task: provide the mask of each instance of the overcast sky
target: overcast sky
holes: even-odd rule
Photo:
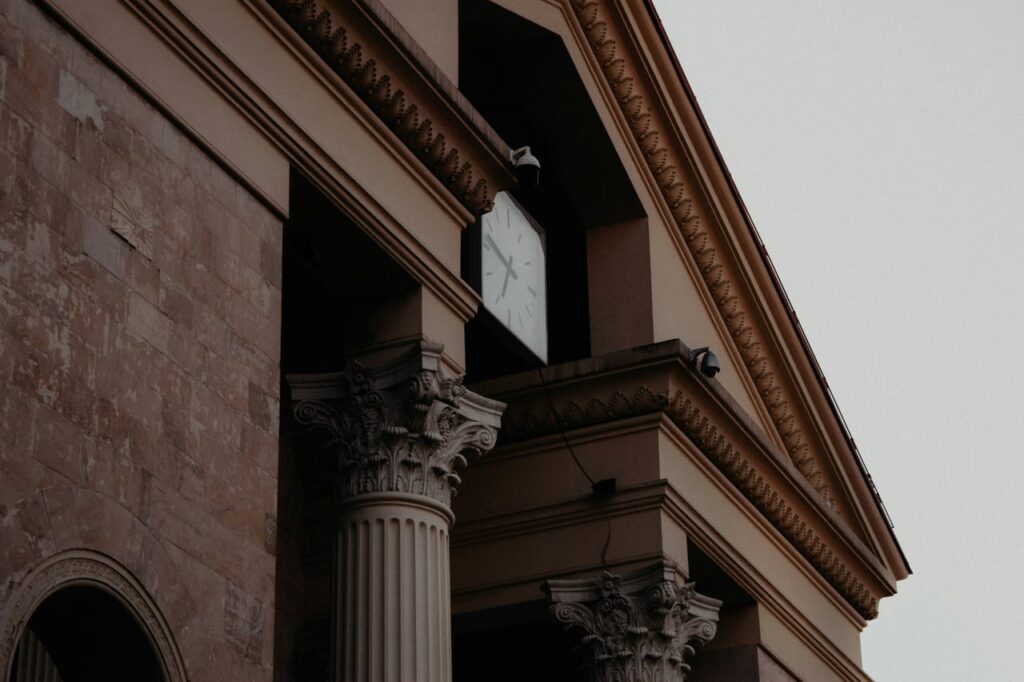
[[[1024,552],[1024,350],[1024,225],[1024,1],[834,1],[657,0],[657,6],[710,127],[780,275],[886,505],[914,572],[882,606],[862,637],[864,668],[878,680],[1022,680],[1020,657],[1024,641],[1024,597],[1020,586]]]

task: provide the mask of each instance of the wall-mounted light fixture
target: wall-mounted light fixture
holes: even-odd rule
[[[687,356],[687,360],[690,365],[701,372],[701,374],[708,378],[712,378],[720,372],[721,368],[718,358],[708,347],[702,347],[690,351]],[[697,363],[698,358],[700,358],[699,366]]]

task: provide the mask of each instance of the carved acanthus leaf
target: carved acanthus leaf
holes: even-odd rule
[[[544,585],[552,601],[551,612],[556,620],[583,633],[580,646],[585,653],[593,682],[683,682],[690,667],[689,662],[698,646],[714,638],[721,602],[696,593],[693,583],[684,583],[676,574],[674,562],[664,561],[626,577],[605,573],[597,580],[550,581]]]
[[[297,422],[330,433],[329,446],[337,453],[340,476],[339,491],[342,497],[381,492],[400,492],[424,495],[448,506],[460,480],[457,470],[465,466],[468,457],[479,456],[494,447],[503,405],[469,392],[462,384],[462,377],[449,377],[438,367],[427,369],[411,366],[406,359],[400,363],[413,368],[408,370],[392,366],[374,371],[354,362],[349,370],[332,376],[329,398],[299,399],[292,411]]]

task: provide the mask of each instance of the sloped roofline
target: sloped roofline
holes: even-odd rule
[[[902,547],[894,531],[894,524],[861,455],[844,417],[805,333],[790,299],[729,169],[688,80],[655,6],[651,0],[643,0],[669,59],[712,151],[744,220],[745,225],[756,244],[764,265],[776,292],[782,301],[790,321],[830,408],[864,479],[888,528],[890,536],[909,575],[913,572]]]

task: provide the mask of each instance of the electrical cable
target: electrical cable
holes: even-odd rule
[[[607,491],[600,491],[600,484],[609,481],[595,481],[583,466],[575,452],[567,436],[563,425],[559,417],[550,394],[547,384],[543,376],[542,368],[537,367],[538,375],[548,403],[551,414],[562,437],[563,442],[577,467],[590,484],[595,494]],[[607,553],[610,545],[612,530],[610,519],[606,517],[606,537],[601,552],[601,563],[602,571],[607,571]],[[614,491],[614,479],[609,479],[612,484],[612,491]]]
[[[565,445],[577,467],[593,488],[596,482],[588,473],[581,463],[568,439],[561,421],[553,402],[542,372],[542,368],[538,367],[537,370],[550,410],[561,435]]]

